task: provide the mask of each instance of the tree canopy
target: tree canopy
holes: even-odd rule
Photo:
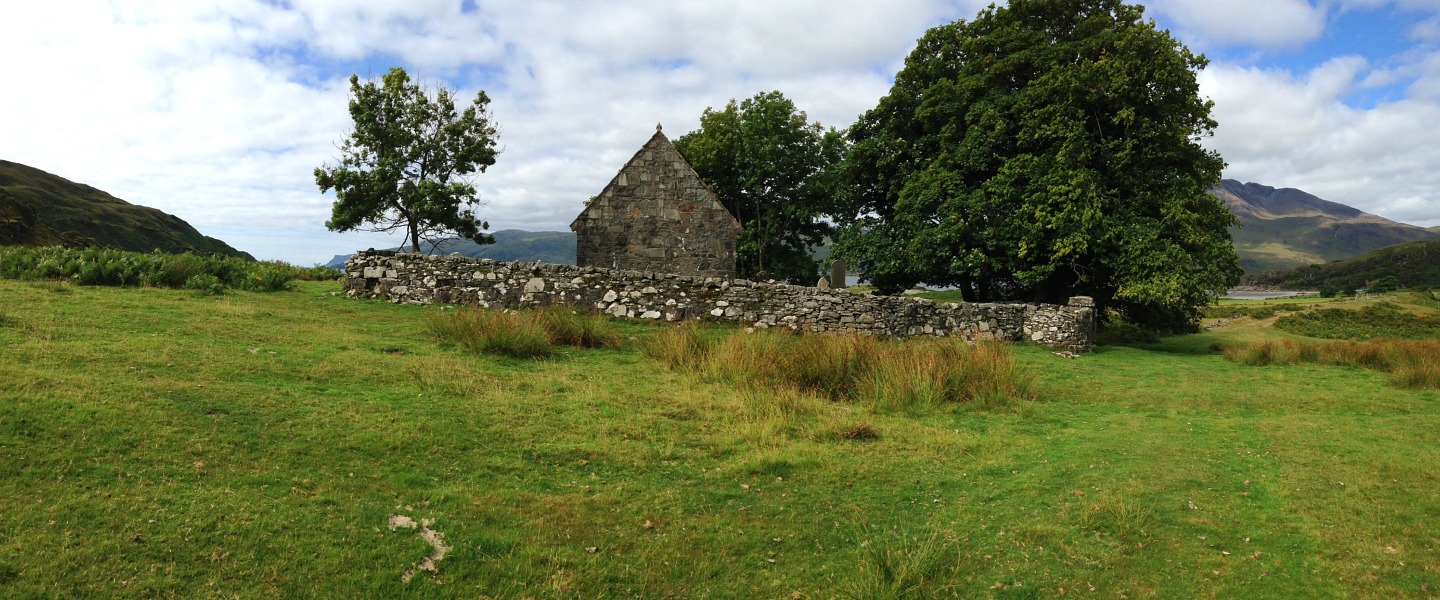
[[[314,169],[316,182],[322,192],[334,189],[337,197],[326,225],[332,231],[363,230],[385,232],[403,229],[410,248],[419,253],[422,239],[433,242],[440,236],[452,234],[481,243],[493,243],[493,238],[484,232],[490,225],[473,214],[481,199],[469,178],[495,163],[498,133],[486,109],[490,100],[482,90],[469,107],[459,113],[451,92],[442,86],[432,95],[400,68],[393,68],[377,82],[362,82],[352,74],[349,110],[355,128],[340,146],[342,156],[338,165]]]
[[[1092,295],[1099,307],[1114,309],[1132,321],[1160,327],[1184,326],[1198,319],[1198,309],[1238,279],[1241,271],[1227,228],[1238,221],[1206,190],[1219,183],[1223,160],[1198,144],[1215,129],[1210,102],[1200,97],[1195,74],[1208,63],[1143,17],[1143,8],[1112,0],[1013,0],[1005,7],[990,6],[969,23],[962,20],[928,30],[909,56],[888,94],[849,130],[853,146],[844,168],[850,187],[836,254],[858,265],[881,291],[894,292],[918,283],[954,286],[970,301],[1015,300],[1062,302],[1071,295]]]
[[[836,169],[847,148],[842,133],[807,121],[807,116],[779,91],[762,93],[738,103],[732,99],[722,110],[706,109],[700,118],[700,128],[675,140],[676,147],[744,228],[737,241],[737,272],[743,277],[765,276],[812,285],[818,272],[816,262],[810,255],[810,247],[821,244],[831,227],[819,217],[832,211],[838,177]]]

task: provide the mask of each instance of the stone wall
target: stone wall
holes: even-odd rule
[[[429,256],[373,251],[355,253],[346,264],[344,286],[348,297],[381,299],[399,303],[441,303],[472,304],[495,309],[532,307],[558,303],[601,311],[617,317],[671,321],[696,320],[732,322],[759,328],[786,327],[807,332],[853,332],[889,336],[929,335],[1031,342],[1081,353],[1094,347],[1094,305],[1088,297],[1071,298],[1069,305],[976,303],[940,303],[918,298],[880,296],[781,284],[540,263],[505,263],[459,256]]]
[[[736,239],[741,226],[709,189],[661,131],[657,130],[650,140],[631,158],[604,189],[585,208],[570,226],[577,236],[577,265],[666,272],[711,277],[732,277],[735,272]]]

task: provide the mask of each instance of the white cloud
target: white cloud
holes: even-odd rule
[[[989,0],[731,2],[478,0],[472,12],[453,0],[353,1],[172,0],[148,2],[40,2],[16,4],[0,22],[0,53],[17,59],[7,64],[8,90],[0,99],[7,126],[0,136],[0,156],[99,187],[131,202],[159,208],[258,256],[308,263],[362,247],[395,245],[399,238],[324,231],[331,200],[316,190],[311,170],[336,158],[335,144],[349,131],[346,79],[352,71],[378,76],[391,66],[403,66],[421,81],[443,81],[467,99],[484,87],[502,132],[500,161],[475,181],[488,205],[481,210],[495,228],[564,229],[587,197],[597,193],[661,121],[672,138],[697,127],[702,109],[778,88],[814,120],[843,128],[876,102],[918,37],[930,26],[975,15]],[[1357,59],[1336,60],[1303,77],[1217,64],[1202,76],[1223,126],[1214,141],[1232,164],[1231,174],[1274,185],[1292,185],[1374,212],[1394,208],[1393,218],[1440,222],[1429,205],[1440,185],[1426,174],[1436,162],[1431,153],[1440,68],[1430,56],[1418,53],[1382,70]],[[1185,26],[1178,35],[1271,48],[1303,45],[1324,25],[1325,10],[1296,0],[1254,2],[1167,0],[1155,8]],[[1347,108],[1338,100],[1348,89],[1405,84],[1409,100],[1366,111]],[[1409,182],[1392,194],[1358,196],[1345,181]]]
[[[1351,108],[1340,99],[1365,75],[1366,62],[1356,58],[1336,58],[1301,78],[1286,72],[1220,65],[1201,72],[1201,91],[1216,101],[1214,116],[1220,124],[1216,136],[1206,143],[1228,160],[1227,177],[1281,187],[1296,187],[1321,197],[1404,222],[1426,226],[1440,225],[1440,172],[1432,167],[1440,162],[1440,134],[1431,125],[1440,121],[1440,102],[1435,98],[1412,98],[1365,109]]]
[[[1153,0],[1146,4],[1150,9],[1176,23],[1179,30],[1174,33],[1193,47],[1203,50],[1215,46],[1240,45],[1261,48],[1295,48],[1320,37],[1325,30],[1326,16],[1324,9],[1304,0]]]
[[[496,228],[561,229],[648,136],[658,120],[673,138],[695,127],[702,109],[775,88],[785,92],[814,119],[842,128],[875,103],[917,38],[930,26],[975,14],[987,0],[917,0],[884,4],[861,0],[771,3],[479,0],[473,12],[449,0],[370,2],[326,0],[172,2],[30,3],[9,9],[0,29],[0,53],[34,58],[14,64],[10,76],[34,93],[0,95],[0,114],[20,116],[0,142],[0,156],[99,187],[127,200],[165,210],[260,257],[314,262],[359,245],[378,245],[375,237],[324,232],[330,200],[315,189],[311,169],[335,158],[334,144],[348,132],[346,68],[377,76],[390,66],[404,66],[421,81],[443,80],[467,99],[483,86],[502,131],[500,161],[475,181],[488,205],[481,210]]]

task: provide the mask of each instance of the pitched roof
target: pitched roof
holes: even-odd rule
[[[668,189],[683,190],[686,186],[682,183],[692,183],[704,195],[702,201],[712,202],[720,209],[728,212],[698,174],[663,132],[658,124],[655,134],[631,157],[606,186],[581,212],[572,222],[570,227],[574,231],[586,218],[598,218],[591,211],[601,212],[603,207],[608,207],[612,198],[627,198],[628,194],[617,193],[619,189],[642,184],[640,174],[653,172],[658,166],[662,183],[667,182]],[[741,229],[738,219],[735,223],[736,234]]]

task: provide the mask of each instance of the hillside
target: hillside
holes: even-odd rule
[[[457,252],[463,255],[478,258],[486,258],[503,262],[516,261],[541,261],[546,263],[574,265],[576,261],[576,238],[573,232],[532,232],[514,229],[494,231],[495,244],[481,245],[468,240],[454,238],[440,241],[438,249],[422,241],[422,250],[427,253],[449,254]],[[336,255],[326,266],[341,269],[351,254]]]
[[[192,252],[254,258],[217,239],[205,236],[181,219],[153,208],[134,205],[93,187],[75,182],[22,164],[0,160],[0,245],[59,245],[76,246],[97,245],[132,251],[149,252],[158,249],[170,253]]]
[[[1341,290],[1365,288],[1371,281],[1393,275],[1402,287],[1440,289],[1440,240],[1422,241],[1389,246],[1354,258],[1322,264],[1309,265],[1288,270],[1265,273],[1254,278],[1255,284],[1286,289],[1318,289],[1329,287]]]
[[[1327,201],[1297,189],[1272,187],[1226,179],[1213,192],[1242,223],[1242,228],[1231,228],[1235,245],[1246,273],[1252,275],[1267,271],[1290,268],[1349,258],[1399,243],[1440,239],[1440,229],[1429,230],[1393,221],[1338,203]]]

